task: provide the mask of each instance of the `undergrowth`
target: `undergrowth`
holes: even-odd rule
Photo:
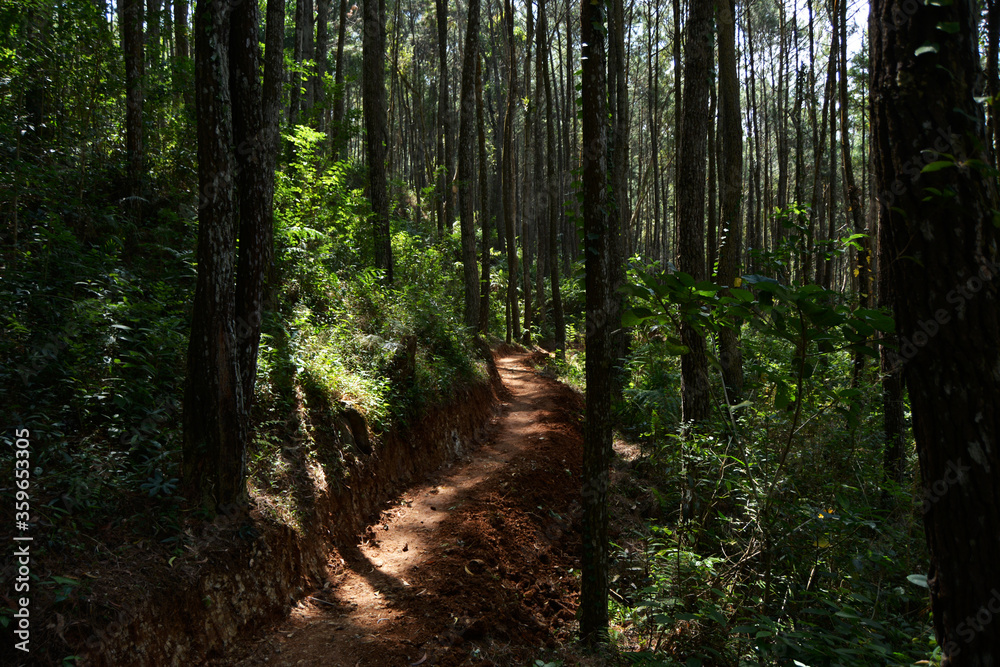
[[[616,458],[612,493],[611,638],[624,665],[909,665],[937,657],[922,574],[927,567],[920,509],[912,500],[917,482],[910,477],[901,488],[887,480],[883,465],[882,399],[876,361],[852,384],[854,353],[875,356],[871,341],[893,324],[884,314],[851,306],[849,297],[810,285],[785,285],[759,275],[743,276],[744,287],[726,292],[709,282],[697,283],[680,273],[635,272],[631,274],[626,322],[633,327],[622,397],[614,409],[622,442],[637,443],[638,454]],[[734,406],[726,403],[719,364],[710,351],[713,417],[691,430],[680,428],[680,355],[686,353],[676,327],[685,316],[700,323],[712,350],[721,326],[739,326],[746,384]],[[564,361],[552,360],[554,371],[573,385],[584,386],[584,350],[571,348]]]
[[[38,531],[32,554],[42,562],[82,561],[133,548],[162,553],[165,561],[184,554],[191,514],[179,492],[183,384],[195,279],[196,213],[184,180],[155,170],[149,189],[163,194],[145,201],[102,199],[102,193],[81,191],[82,198],[61,207],[58,178],[35,179],[36,189],[21,218],[18,246],[6,245],[0,307],[5,333],[0,339],[0,382],[10,431],[2,433],[1,465],[13,470],[13,425],[31,430],[32,507]],[[456,388],[482,380],[487,373],[461,320],[459,245],[458,235],[435,238],[428,223],[395,218],[392,241],[396,264],[396,282],[390,287],[370,265],[370,213],[359,167],[323,157],[317,147],[322,135],[300,126],[290,137],[296,156],[277,176],[275,204],[275,266],[265,307],[248,463],[253,502],[272,518],[301,528],[305,513],[301,488],[312,487],[320,470],[328,482],[344,475],[348,462],[362,455],[342,431],[344,409],[358,410],[374,435],[406,426],[418,415],[448,402]],[[14,506],[13,490],[0,491],[0,500]],[[64,594],[56,604],[79,598]]]

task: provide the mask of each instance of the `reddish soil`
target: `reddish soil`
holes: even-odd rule
[[[497,366],[510,395],[487,443],[437,472],[396,499],[366,531],[361,541],[330,553],[325,584],[305,598],[282,623],[209,663],[217,665],[316,665],[388,667],[414,665],[526,665],[573,636],[579,585],[579,491],[582,449],[582,399],[567,387],[538,373],[530,364],[539,357],[521,353],[497,358]]]

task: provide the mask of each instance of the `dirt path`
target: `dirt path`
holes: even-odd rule
[[[580,398],[564,386],[535,372],[528,354],[499,357],[497,365],[511,396],[494,425],[494,432],[488,443],[406,491],[368,528],[361,543],[331,553],[324,587],[309,594],[282,624],[212,664],[227,665],[329,665],[339,667],[390,667],[412,665],[525,665],[572,634],[578,591],[578,502],[581,462]]]

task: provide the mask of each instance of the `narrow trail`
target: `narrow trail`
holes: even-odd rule
[[[582,436],[580,422],[582,400],[567,387],[534,371],[531,355],[522,353],[497,358],[497,366],[510,396],[491,428],[490,441],[403,492],[366,531],[361,542],[330,553],[325,586],[308,594],[282,623],[210,664],[223,665],[329,665],[337,667],[389,667],[413,665],[523,665],[572,635],[578,592],[578,531]]]

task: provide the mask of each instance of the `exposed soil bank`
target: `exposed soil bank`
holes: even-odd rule
[[[213,524],[201,526],[186,554],[171,563],[109,565],[108,572],[123,579],[117,597],[112,589],[89,597],[83,620],[37,619],[69,646],[64,654],[77,653],[79,665],[194,665],[225,653],[263,624],[285,617],[304,592],[326,581],[331,550],[336,543],[353,543],[370,519],[409,483],[455,458],[483,439],[503,389],[494,370],[492,381],[457,391],[451,406],[430,413],[403,433],[391,435],[376,445],[374,453],[349,466],[344,480],[325,480],[319,468],[312,469],[313,488],[295,498],[302,531],[263,518],[258,510],[231,517],[220,516]]]
[[[390,667],[412,665],[524,665],[573,636],[578,593],[582,399],[568,388],[537,373],[528,362],[532,356],[508,351],[496,363],[510,395],[485,444],[400,494],[358,540],[348,541],[329,553],[324,575],[288,616],[269,631],[233,644],[231,652],[209,662],[215,665],[326,665],[341,667]]]

